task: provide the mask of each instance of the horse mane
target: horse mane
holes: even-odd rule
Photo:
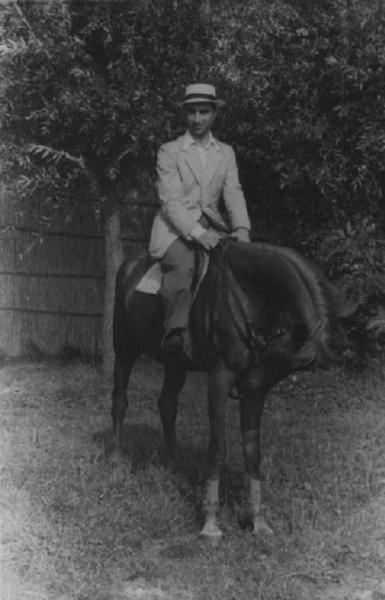
[[[289,248],[262,243],[241,243],[232,241],[222,247],[227,262],[237,280],[242,284],[242,280],[255,283],[263,293],[280,301],[284,309],[288,310],[298,325],[304,326],[306,332],[300,352],[304,354],[314,355],[314,359],[322,359],[330,355],[329,345],[331,316],[333,312],[333,300],[331,290],[331,284],[326,285],[326,280],[318,269],[298,253]]]

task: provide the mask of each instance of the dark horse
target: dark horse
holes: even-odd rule
[[[244,461],[247,478],[249,514],[255,533],[269,530],[261,511],[260,471],[260,423],[265,397],[272,386],[294,371],[307,368],[330,356],[329,341],[333,320],[343,315],[346,303],[340,300],[337,291],[322,275],[318,269],[297,253],[286,248],[258,243],[241,243],[226,238],[211,252],[209,265],[193,304],[190,318],[191,360],[164,361],[164,380],[158,403],[168,453],[172,459],[176,451],[175,425],[178,397],[184,383],[187,370],[208,370],[208,396],[210,435],[206,466],[206,482],[203,506],[205,521],[202,534],[216,539],[222,534],[217,521],[219,475],[225,460],[225,405],[231,389],[238,387]],[[129,376],[135,360],[143,351],[161,360],[162,308],[159,296],[136,291],[135,287],[149,265],[149,258],[143,253],[138,258],[124,261],[117,276],[114,316],[114,341],[115,357],[112,414],[116,450],[119,451],[122,424],[127,406],[126,392]]]

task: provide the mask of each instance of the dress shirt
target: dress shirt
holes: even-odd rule
[[[186,131],[183,147],[184,150],[188,149],[192,145],[196,146],[203,166],[204,168],[205,166],[209,149],[211,145],[218,147],[218,145],[215,140],[210,130],[209,137],[207,143],[204,145],[200,144],[197,140],[195,140],[189,131]]]
[[[204,145],[200,144],[197,140],[196,141],[188,130],[185,135],[183,146],[184,151],[193,145],[196,146],[200,158],[204,169],[207,159],[208,152],[211,145],[218,147],[218,145],[215,140],[210,130],[209,137],[207,143]],[[199,224],[198,222],[191,232],[190,237],[193,239],[197,239],[206,232],[206,229]]]

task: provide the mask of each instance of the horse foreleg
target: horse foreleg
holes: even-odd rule
[[[116,353],[115,357],[113,378],[114,382],[112,398],[112,406],[111,413],[113,425],[114,447],[115,458],[119,456],[121,451],[121,436],[122,426],[127,407],[127,401],[126,392],[129,379],[137,354],[136,352],[130,352],[123,355]]]
[[[169,461],[174,465],[176,457],[176,438],[175,425],[177,414],[177,410],[178,398],[184,384],[186,377],[186,371],[182,368],[172,368],[167,365],[165,367],[163,384],[158,403],[160,414]]]
[[[215,368],[211,369],[209,373],[209,381],[208,400],[210,431],[210,440],[207,455],[206,480],[203,504],[203,509],[205,522],[201,535],[216,541],[222,536],[222,532],[218,524],[217,515],[219,504],[219,481],[220,473],[226,459],[226,442],[225,419],[226,402],[234,377],[233,373],[225,368],[221,361]]]
[[[244,394],[240,401],[240,410],[244,460],[247,480],[247,498],[249,515],[253,521],[253,534],[266,533],[273,533],[265,521],[262,514],[261,489],[260,476],[260,424],[265,397],[265,393],[254,389],[246,389]]]

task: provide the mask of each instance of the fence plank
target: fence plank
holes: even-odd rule
[[[59,355],[65,349],[70,347],[86,354],[96,357],[101,355],[101,317],[86,318],[63,315],[52,315],[33,313],[22,313],[0,310],[0,356],[15,357],[28,355],[32,358],[38,358],[40,354],[50,356]]]
[[[20,310],[24,309],[29,310],[61,314],[67,313],[82,314],[101,314],[103,310],[103,291],[104,283],[103,279],[24,275],[0,275],[0,307]]]
[[[105,265],[105,246],[103,233],[92,206],[79,204],[74,218],[70,220],[63,214],[58,214],[53,226],[42,235],[44,228],[44,203],[28,211],[18,199],[1,188],[0,193],[0,353],[10,357],[31,354],[31,349],[50,355],[58,354],[66,346],[71,346],[89,354],[97,355],[101,350],[102,313],[103,309]],[[122,202],[122,220],[124,255],[129,256],[146,246],[156,208],[156,200],[152,190],[146,197],[145,193],[131,193]]]
[[[60,234],[66,233],[69,235],[73,234],[103,236],[103,230],[102,223],[93,205],[86,201],[83,205],[79,202],[71,211],[59,206],[53,215],[52,208],[35,203],[29,206],[15,197],[6,193],[0,194],[0,230],[9,229],[21,229],[39,232],[44,231]],[[152,198],[150,203],[145,201],[139,195],[121,202],[122,228],[124,237],[144,240],[148,238],[151,225],[157,207]]]
[[[82,276],[104,277],[105,269],[105,251],[103,238],[88,237],[72,238],[64,235],[53,235],[45,236],[40,240],[38,236],[25,232],[15,231],[0,235],[0,272],[6,272],[60,275],[77,277]],[[129,240],[123,240],[124,253],[127,257],[137,249],[145,246],[144,241],[133,242]]]

